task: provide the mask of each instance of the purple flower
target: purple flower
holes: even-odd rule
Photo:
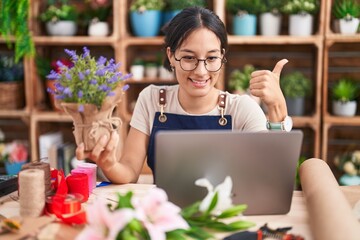
[[[78,111],[80,112],[84,112],[84,105],[82,104],[81,103],[78,107]]]
[[[71,50],[65,49],[64,51],[71,57],[74,62],[77,62],[78,60],[78,56],[76,55],[76,51],[75,50]]]
[[[84,80],[84,74],[81,72],[79,72],[78,75],[80,80]]]
[[[53,70],[51,70],[50,74],[46,76],[48,79],[59,79],[62,77],[60,75]]]
[[[72,78],[71,74],[67,72],[66,71],[65,75],[67,79],[71,80]]]
[[[107,60],[105,57],[101,56],[100,56],[97,62],[97,66],[100,66],[105,64]]]
[[[114,96],[115,94],[115,92],[113,91],[111,91],[107,93],[107,96]]]
[[[124,91],[128,90],[130,86],[127,84],[123,86],[122,89]]]
[[[89,56],[90,54],[90,52],[88,48],[84,46],[83,49],[83,57],[85,58]]]
[[[65,96],[60,94],[56,95],[55,94],[55,99],[61,100],[65,99]]]
[[[105,84],[103,84],[99,86],[98,89],[102,91],[106,92],[110,90],[111,90],[111,88]]]
[[[91,71],[89,70],[91,69],[87,69],[86,71],[85,69],[85,75],[89,75]]]
[[[90,84],[92,85],[96,85],[97,84],[97,80],[96,79],[92,79],[91,81],[90,79]]]
[[[110,84],[114,83],[118,81],[118,78],[115,74],[114,76],[108,79],[107,82]]]
[[[66,87],[63,92],[65,94],[69,96],[70,97],[72,97],[72,93],[70,88],[68,87]]]
[[[99,69],[96,71],[96,75],[101,77],[102,76],[106,75],[105,74],[105,69]]]
[[[55,62],[57,63],[56,64],[59,68],[66,67],[66,65],[65,65],[59,60]]]
[[[83,96],[83,91],[81,90],[79,90],[77,96],[79,97],[77,98],[82,98]]]

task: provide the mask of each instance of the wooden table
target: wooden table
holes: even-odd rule
[[[313,239],[309,223],[309,216],[306,205],[306,201],[301,191],[294,191],[292,201],[291,209],[289,213],[285,215],[248,216],[241,216],[242,219],[254,222],[257,225],[251,229],[253,230],[257,229],[267,222],[270,227],[286,227],[291,225],[292,229],[290,232],[298,235],[302,235],[305,239],[309,240]],[[40,234],[40,237],[43,233],[46,237],[50,237],[46,239],[72,239],[78,234],[81,229],[62,224],[54,221],[54,218],[43,216],[44,217],[29,219],[23,219],[21,232],[17,234],[12,234],[0,235],[0,239],[5,239],[9,240],[23,238],[21,237]],[[124,185],[111,185],[94,189],[94,190],[88,201],[89,204],[98,197],[104,197],[111,201],[116,201],[117,199],[116,192],[125,193],[131,189],[135,195],[140,196],[144,195],[151,188],[156,187],[151,184],[126,184]],[[16,192],[0,199],[0,214],[8,217],[19,216],[19,204],[16,200],[17,193]],[[352,207],[360,199],[360,186],[356,187],[341,187]],[[227,234],[216,235],[219,239],[223,238]]]

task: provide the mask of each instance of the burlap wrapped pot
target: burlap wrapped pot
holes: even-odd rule
[[[113,114],[115,108],[121,99],[122,92],[121,88],[115,90],[115,96],[107,97],[99,110],[96,105],[92,104],[83,104],[83,111],[79,111],[79,103],[70,103],[60,102],[61,107],[66,113],[70,115],[73,121],[74,127],[73,133],[75,138],[76,144],[84,143],[85,151],[92,151],[98,141],[102,136],[107,135],[109,140],[112,131],[116,131],[116,129],[120,127],[122,122],[119,117],[114,117]]]

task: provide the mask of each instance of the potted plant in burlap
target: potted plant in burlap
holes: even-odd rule
[[[90,56],[90,51],[84,46],[82,55],[77,55],[75,51],[65,49],[65,52],[70,56],[73,66],[69,67],[58,61],[60,72],[52,71],[48,77],[55,80],[55,90],[48,90],[55,95],[56,103],[67,113],[72,117],[74,125],[74,133],[76,144],[84,143],[85,147],[85,151],[91,151],[101,136],[106,135],[110,136],[111,132],[116,130],[121,124],[121,119],[113,116],[114,109],[121,100],[123,94],[129,86],[124,84],[124,80],[130,77],[130,74],[125,75],[117,71],[119,65],[112,59],[108,60],[104,57],[100,56],[97,60]]]

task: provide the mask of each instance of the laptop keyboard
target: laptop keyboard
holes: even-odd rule
[[[1,197],[17,190],[18,190],[18,176],[16,175],[0,175],[0,197]]]

